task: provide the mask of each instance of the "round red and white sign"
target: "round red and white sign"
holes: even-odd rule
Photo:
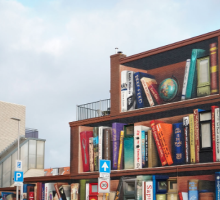
[[[101,181],[100,183],[100,187],[103,191],[104,190],[108,189],[108,182],[104,181]]]

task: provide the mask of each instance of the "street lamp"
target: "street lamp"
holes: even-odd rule
[[[17,155],[17,159],[20,160],[19,157],[20,157],[19,154],[20,156],[19,152],[20,140],[19,136],[20,138],[20,131],[19,133],[20,126],[20,122],[21,120],[17,118],[10,118],[13,120],[18,121],[18,146]],[[18,193],[19,191],[18,190],[19,186],[17,186],[16,189],[16,200],[18,200]]]

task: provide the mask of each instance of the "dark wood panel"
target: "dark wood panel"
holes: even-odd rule
[[[78,148],[79,150],[79,127],[71,127],[71,139],[70,144],[71,142],[70,149],[70,173],[71,175],[78,174],[78,159],[79,159],[78,157],[79,153]]]

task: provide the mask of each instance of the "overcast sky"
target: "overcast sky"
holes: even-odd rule
[[[128,56],[215,30],[220,29],[220,0],[214,0],[128,0],[113,0],[107,1],[97,0],[0,0],[0,100],[13,103],[21,104],[26,106],[26,127],[38,129],[40,138],[46,139],[46,147],[45,168],[54,167],[69,166],[70,136],[69,122],[76,120],[76,105],[87,103],[110,97],[109,91],[110,87],[110,55],[114,54],[116,46]]]

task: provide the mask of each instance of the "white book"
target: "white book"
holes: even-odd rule
[[[220,160],[220,128],[219,119],[220,121],[219,112],[219,108],[215,108],[215,135],[216,151],[216,161],[219,162]]]
[[[144,200],[145,195],[144,191],[145,193],[145,188],[144,190],[145,185],[145,181],[142,181],[142,200]]]
[[[63,189],[66,196],[66,200],[70,200],[71,196],[71,185],[63,185]]]
[[[127,71],[127,100],[126,98],[127,104],[127,110],[130,111],[128,110],[133,110],[135,109],[136,101],[135,91],[134,80],[133,75],[134,77],[134,72],[132,71]]]
[[[89,200],[89,183],[86,183],[86,200]]]
[[[102,150],[103,144],[103,131],[105,128],[109,128],[110,127],[101,126],[100,125],[98,134],[99,142],[99,160],[102,160],[103,158],[103,148]]]
[[[140,126],[134,126],[134,169],[141,169],[142,167],[142,160],[141,143],[141,131],[146,131],[150,130],[150,127],[145,127],[147,126],[138,125]]]
[[[121,72],[121,112],[126,112],[127,110],[127,98],[128,82],[127,84],[128,80],[128,72],[129,71],[125,70]]]
[[[153,181],[149,181],[145,182],[145,199],[148,200],[153,200]]]
[[[185,71],[183,83],[182,93],[181,100],[185,100],[186,91],[188,79],[190,64],[190,59],[187,59],[186,62]]]
[[[54,184],[56,183],[45,183],[45,198],[43,199],[48,200],[50,195],[50,191],[54,191],[55,189]]]
[[[183,200],[188,200],[188,193],[186,192],[182,192],[182,194]]]

